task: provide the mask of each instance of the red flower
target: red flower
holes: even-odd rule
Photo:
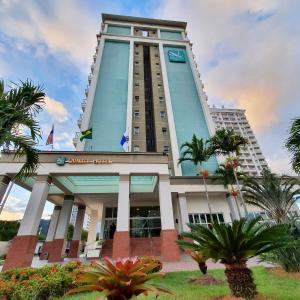
[[[204,177],[208,177],[209,175],[209,174],[208,170],[203,170],[202,172],[201,170],[201,175]]]

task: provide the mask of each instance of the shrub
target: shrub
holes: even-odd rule
[[[207,258],[204,255],[202,251],[192,251],[190,254],[192,258],[198,265],[201,272],[205,275],[207,272],[207,267],[206,262]]]
[[[61,296],[70,289],[75,287],[74,281],[81,272],[81,264],[78,262],[72,262],[63,266],[59,265],[47,266],[38,269],[30,268],[20,268],[7,271],[0,274],[0,299],[15,300],[46,300],[54,297]]]
[[[141,294],[147,295],[150,292],[154,292],[158,296],[162,292],[172,294],[170,291],[158,285],[147,283],[151,279],[164,277],[164,273],[157,273],[153,274],[153,270],[159,266],[155,263],[144,264],[143,261],[137,258],[128,258],[114,262],[113,262],[106,258],[102,263],[94,263],[83,272],[75,282],[75,284],[82,285],[69,291],[67,294],[71,294],[80,292],[95,291],[101,292],[106,296],[108,300],[122,300],[135,298]]]
[[[162,269],[163,264],[162,263],[158,258],[152,257],[140,257],[141,262],[148,265],[148,264],[152,265],[150,264],[155,264],[158,266],[152,269],[152,270],[148,272],[148,274],[155,273],[157,273],[161,271]]]

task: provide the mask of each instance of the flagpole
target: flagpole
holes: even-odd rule
[[[52,152],[54,148],[54,124],[53,122],[52,129],[53,132],[52,137]]]

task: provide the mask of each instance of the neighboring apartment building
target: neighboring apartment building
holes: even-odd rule
[[[223,128],[232,129],[238,134],[248,139],[249,143],[246,147],[242,147],[240,153],[240,157],[241,167],[244,172],[249,175],[256,176],[260,175],[263,168],[268,168],[267,163],[255,136],[253,131],[247,119],[245,114],[245,110],[241,109],[227,109],[223,107],[219,108],[214,106],[210,108],[210,112],[215,125],[216,129]]]

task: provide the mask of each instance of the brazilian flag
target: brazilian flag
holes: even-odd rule
[[[80,139],[81,143],[83,139],[92,139],[92,128],[91,128],[89,129],[88,129],[84,131],[81,132],[82,135],[81,135]]]

